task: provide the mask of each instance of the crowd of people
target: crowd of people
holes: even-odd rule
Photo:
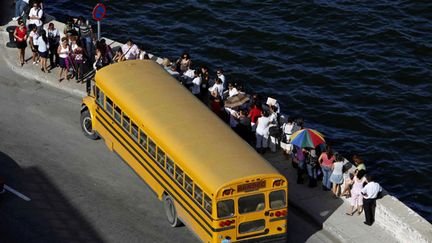
[[[250,95],[246,94],[243,87],[237,83],[227,79],[222,68],[216,69],[215,76],[211,75],[209,67],[204,65],[195,67],[189,54],[185,52],[174,63],[165,57],[161,65],[175,77],[199,99],[224,121],[242,138],[262,154],[269,150],[275,152],[280,146],[291,160],[293,165],[297,170],[297,184],[303,184],[307,174],[308,187],[316,187],[320,179],[324,191],[332,191],[333,197],[337,198],[341,196],[350,197],[350,208],[346,214],[351,216],[356,212],[360,215],[364,209],[366,219],[365,224],[370,225],[374,222],[373,209],[375,205],[375,201],[381,188],[366,171],[363,159],[357,155],[353,156],[353,161],[356,166],[356,170],[349,170],[347,161],[340,154],[334,153],[331,147],[323,145],[313,148],[301,148],[291,144],[291,135],[305,127],[303,119],[299,118],[284,117],[280,112],[280,106],[277,100],[270,98],[266,100],[258,94]],[[138,59],[149,59],[149,55],[141,49],[130,39],[122,46],[113,51],[104,39],[96,40],[91,25],[84,17],[75,18],[69,17],[62,34],[56,29],[53,23],[49,23],[45,31],[43,4],[38,1],[31,2],[32,8],[25,10],[29,0],[18,0],[16,6],[16,15],[13,19],[19,21],[14,33],[19,54],[19,61],[22,67],[26,62],[25,57],[25,50],[29,44],[32,54],[32,62],[34,66],[40,63],[42,72],[49,72],[54,68],[59,67],[59,82],[65,79],[75,78],[78,82],[83,82],[84,73],[99,69],[112,63]]]

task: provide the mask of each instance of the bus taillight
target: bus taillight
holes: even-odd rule
[[[282,211],[277,211],[274,213],[270,213],[270,217],[274,217],[273,216],[277,217],[281,217],[286,216],[287,212],[286,210],[280,210]]]
[[[230,226],[230,225],[235,223],[235,220],[227,220],[225,221],[221,221],[219,224],[220,227],[226,227]]]

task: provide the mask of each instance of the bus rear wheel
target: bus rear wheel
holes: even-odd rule
[[[96,132],[96,131],[93,130],[92,125],[92,120],[90,114],[88,110],[83,110],[85,111],[81,112],[80,121],[81,127],[84,134],[87,137],[94,140],[98,139],[99,137]]]
[[[173,199],[172,198],[171,196],[167,195],[165,195],[163,201],[164,199],[164,206],[168,222],[169,222],[171,227],[178,227],[182,225],[182,223],[178,217],[177,214]]]

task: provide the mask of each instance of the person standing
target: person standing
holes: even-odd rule
[[[41,71],[50,73],[50,72],[47,68],[48,49],[48,38],[47,38],[45,30],[41,30],[41,34],[38,38],[37,41],[38,45],[38,53],[40,57],[41,61]]]
[[[27,29],[25,26],[23,21],[19,21],[18,24],[20,25],[16,27],[14,32],[14,36],[16,40],[17,47],[19,50],[19,59],[21,64],[21,68],[24,64],[25,60],[25,50],[27,46],[27,41],[26,43],[27,37]]]
[[[330,181],[331,181],[333,185],[332,187],[332,191],[334,195],[335,198],[339,197],[339,196],[341,185],[343,182],[343,172],[344,158],[339,154],[337,154],[336,157],[335,161],[333,162],[332,169],[332,173],[330,177]]]
[[[329,191],[331,187],[330,177],[332,170],[333,161],[335,160],[335,156],[334,156],[331,148],[328,144],[326,147],[326,151],[321,154],[318,160],[320,164],[323,173],[322,186],[324,191]]]
[[[182,73],[186,72],[190,67],[192,63],[189,53],[185,52],[182,55],[176,62],[177,65],[179,70],[178,71]]]
[[[358,155],[354,155],[353,157],[353,161],[356,166],[356,171],[362,170],[366,170],[366,167],[362,158]]]
[[[308,187],[316,187],[317,185],[317,172],[318,158],[316,154],[316,150],[313,148],[309,149],[306,149],[305,153],[306,155],[306,167],[309,180],[309,184]]]
[[[262,116],[257,119],[256,126],[257,124],[256,131],[256,150],[260,153],[264,154],[268,146],[269,128],[269,127],[271,123],[269,116],[269,112],[268,111],[264,111]]]
[[[59,75],[59,81],[60,83],[63,79],[67,78],[67,72],[68,74],[67,68],[66,61],[69,55],[70,50],[67,37],[63,37],[61,40],[61,43],[58,48],[57,52],[59,56],[59,64],[60,68]],[[64,78],[63,76],[64,73]]]
[[[358,215],[360,215],[362,211],[363,207],[363,197],[361,193],[361,192],[363,188],[363,184],[366,182],[366,178],[364,176],[366,171],[362,170],[360,170],[353,179],[352,184],[351,194],[350,201],[350,211],[345,214],[352,216],[354,212],[354,207],[357,207],[357,211]],[[349,188],[349,184],[347,187]]]
[[[374,222],[375,220],[375,216],[376,200],[378,196],[378,195],[382,190],[381,186],[377,183],[373,181],[373,177],[370,175],[366,175],[367,184],[361,191],[362,196],[363,194],[363,204],[365,215],[365,219],[364,224],[371,226]]]
[[[75,77],[78,83],[79,82],[83,82],[84,62],[84,49],[82,48],[82,44],[80,40],[77,40],[76,44],[76,48],[73,51],[74,62],[76,66],[76,72],[77,72]]]
[[[33,4],[33,6],[30,10],[29,15],[29,19],[28,23],[29,25],[32,24],[36,25],[38,32],[42,29],[43,23],[42,19],[43,13],[43,8],[42,10],[39,3],[35,1]]]
[[[30,31],[29,35],[30,39],[29,41],[32,52],[32,58],[33,64],[37,64],[39,61],[38,50],[37,41],[39,37],[39,36],[36,25],[31,25]]]
[[[195,70],[194,75],[194,79],[192,81],[191,91],[193,95],[195,95],[199,100],[200,96],[200,92],[201,78],[200,74],[198,70]]]
[[[217,77],[218,78],[221,80],[223,85],[224,89],[226,88],[226,82],[225,82],[226,80],[225,75],[222,73],[224,73],[222,68],[218,68],[216,71]]]
[[[201,100],[207,105],[209,102],[208,89],[210,78],[209,73],[209,69],[207,66],[203,66],[202,65],[200,74],[201,76],[201,83],[200,92]],[[187,57],[190,60],[189,54]],[[184,59],[183,57],[182,61]],[[184,60],[183,62],[185,62]],[[183,56],[184,58],[184,55]]]
[[[81,42],[86,51],[86,52],[89,57],[93,57],[94,55],[93,41],[94,37],[93,31],[91,26],[82,15],[79,18],[79,28],[81,40]],[[90,60],[91,63],[94,60]]]
[[[138,58],[140,51],[137,45],[135,44],[134,43],[132,39],[128,39],[126,43],[121,47],[125,60],[134,60]]]
[[[50,69],[52,69],[56,67],[59,63],[59,56],[57,52],[60,42],[60,35],[59,31],[55,28],[54,23],[49,23],[48,27],[48,31],[47,33],[48,37],[49,49]]]

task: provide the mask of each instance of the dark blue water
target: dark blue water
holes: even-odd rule
[[[176,1],[140,1],[125,0],[104,2],[108,7],[108,18],[102,22],[103,35],[121,41],[131,37],[148,51],[164,57],[176,58],[185,50],[190,52],[194,63],[208,65],[212,68],[223,67],[229,80],[243,83],[257,91],[271,94],[281,102],[283,112],[295,116],[300,115],[304,117],[308,126],[315,128],[325,134],[337,150],[346,155],[359,154],[364,156],[368,169],[387,190],[428,220],[432,222],[432,107],[431,103],[432,91],[432,1],[289,1],[254,1]],[[46,10],[62,21],[67,14],[89,18],[96,1],[46,0]]]

